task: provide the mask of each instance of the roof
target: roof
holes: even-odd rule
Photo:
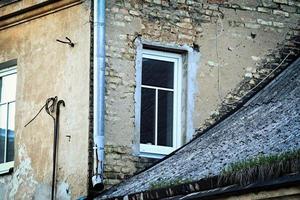
[[[194,140],[176,152],[171,156],[147,170],[113,187],[102,194],[102,198],[108,198],[126,195],[149,190],[151,189],[151,185],[168,180],[199,180],[209,176],[213,176],[217,175],[228,165],[237,161],[255,157],[260,154],[274,154],[296,149],[300,149],[300,58],[299,58],[266,87],[258,93],[240,109],[204,134]]]

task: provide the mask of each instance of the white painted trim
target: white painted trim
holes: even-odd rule
[[[140,144],[140,151],[146,153],[158,154],[165,155],[169,154],[175,150],[177,149],[173,147],[171,147],[156,145],[144,144]]]
[[[157,60],[166,61],[174,63],[174,81],[173,79],[174,84],[173,89],[161,87],[151,86],[141,84],[142,80],[141,81],[142,73],[142,64],[139,65],[140,69],[138,70],[140,74],[136,74],[140,77],[137,80],[137,91],[139,91],[139,99],[137,100],[141,101],[141,88],[148,88],[155,89],[156,93],[155,94],[155,126],[155,145],[144,144],[140,144],[140,156],[150,157],[154,158],[161,157],[168,154],[172,152],[182,145],[181,136],[181,107],[182,109],[181,103],[182,81],[182,55],[180,54],[151,50],[147,50],[143,49],[142,52],[142,58],[147,58]],[[157,143],[157,97],[158,89],[165,90],[174,92],[173,93],[173,147],[159,146]],[[140,112],[141,107],[140,101],[138,104],[138,112]],[[140,128],[140,113],[139,114],[138,125]]]
[[[174,91],[174,89],[165,88],[161,87],[153,86],[141,85],[142,88],[156,89],[167,91]]]
[[[14,166],[14,161],[10,161],[12,162],[8,162],[0,164],[0,174],[4,174],[9,172]]]
[[[11,67],[0,70],[0,77],[2,77],[17,73],[17,69],[16,66],[12,66],[14,67]]]

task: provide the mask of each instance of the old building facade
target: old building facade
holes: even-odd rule
[[[0,193],[1,199],[50,199],[52,174],[53,130],[53,120],[44,110],[36,119],[25,128],[24,126],[39,110],[45,103],[46,99],[53,96],[57,96],[65,101],[67,107],[61,108],[60,129],[57,174],[57,199],[69,199],[87,194],[88,148],[89,81],[90,51],[90,28],[89,23],[90,7],[87,2],[71,1],[54,2],[44,1],[16,1],[6,5],[1,5],[0,12],[0,50],[1,70],[11,67],[16,67],[16,85],[15,112],[15,134],[14,141],[15,151],[13,172],[8,172],[3,163],[0,164],[2,172],[0,179]],[[70,38],[75,44],[74,48],[56,41],[57,39],[65,41],[65,37]],[[1,135],[1,143],[4,139],[4,135]],[[71,135],[70,140],[66,135]],[[72,117],[77,115],[76,120]],[[69,74],[67,79],[65,74]]]
[[[106,54],[105,89],[105,141],[104,182],[106,187],[115,184],[141,170],[191,140],[197,132],[208,127],[236,106],[255,86],[275,69],[284,68],[280,61],[290,59],[294,52],[273,52],[295,35],[299,35],[300,3],[294,0],[230,1],[175,0],[112,0],[106,2]],[[43,111],[29,126],[23,127],[39,110],[44,104],[47,98],[55,96],[65,101],[66,106],[61,108],[61,112],[58,149],[56,195],[57,199],[73,199],[87,195],[91,186],[93,147],[94,68],[93,32],[99,24],[94,17],[94,2],[89,0],[33,1],[22,0],[18,1],[6,1],[0,5],[0,75],[2,79],[1,93],[5,94],[5,82],[3,73],[10,69],[10,75],[15,79],[16,97],[8,101],[15,104],[15,127],[9,128],[14,130],[14,148],[9,149],[7,133],[1,139],[7,144],[0,146],[8,152],[14,150],[14,162],[1,161],[0,168],[3,172],[0,176],[0,196],[6,199],[49,199],[51,194],[53,138],[53,119]],[[1,96],[1,104],[8,106],[6,101]],[[295,44],[290,44],[295,49],[300,48]],[[155,68],[157,65],[166,67]]]

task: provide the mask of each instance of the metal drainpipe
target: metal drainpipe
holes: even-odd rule
[[[94,174],[92,178],[93,188],[99,191],[104,188],[103,180],[104,162],[104,142],[105,104],[105,0],[94,0],[94,124],[94,170]]]

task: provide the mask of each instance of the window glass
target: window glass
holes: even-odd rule
[[[15,127],[15,102],[13,102],[8,105],[9,109],[8,118],[9,119],[8,124],[7,147],[7,162],[15,160],[14,159],[14,143],[15,131],[14,133]]]
[[[0,163],[3,163],[5,159],[4,160],[5,145],[6,137],[6,133],[7,117],[7,108],[6,104],[2,104],[1,106],[0,104]]]
[[[143,58],[142,69],[142,84],[144,85],[161,87],[168,88],[173,88],[174,83],[174,66],[173,68],[174,63],[172,62],[157,60],[145,58]]]
[[[141,143],[154,145],[155,143],[155,91],[154,89],[142,88],[141,95],[141,126],[140,135]]]
[[[2,77],[1,97],[1,103],[5,103],[7,102],[14,101],[16,97],[16,74],[12,74]]]
[[[167,146],[173,147],[173,92],[169,91],[158,90],[158,131],[157,129],[158,135],[158,145]]]

